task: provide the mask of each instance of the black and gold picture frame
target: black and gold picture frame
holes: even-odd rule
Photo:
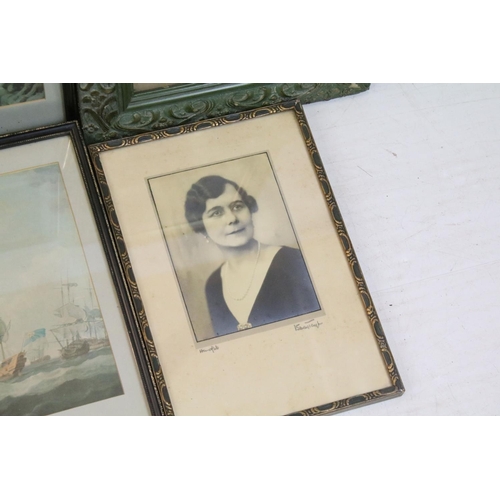
[[[0,291],[0,415],[14,416],[31,415],[148,415],[155,401],[145,393],[128,334],[127,322],[121,314],[120,301],[106,253],[94,216],[86,181],[89,174],[88,159],[79,128],[75,121],[0,137],[0,272],[2,276],[2,287]]]
[[[294,101],[90,146],[89,150],[93,167],[91,182],[102,218],[101,229],[109,235],[113,265],[119,275],[125,316],[133,318],[135,343],[142,346],[137,352],[148,394],[156,395],[156,411],[165,415],[323,415],[402,395],[404,388],[300,103]]]

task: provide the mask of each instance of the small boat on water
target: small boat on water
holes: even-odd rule
[[[0,381],[8,380],[15,377],[19,376],[24,367],[26,363],[26,358],[24,352],[20,352],[8,358],[3,360],[0,365]]]
[[[3,344],[8,339],[10,324],[8,326],[0,317],[0,348],[2,355],[2,360],[0,364],[0,381],[4,381],[19,376],[26,363],[26,357],[24,351],[18,353],[6,358]]]
[[[43,364],[51,360],[52,359],[50,355],[44,355],[44,356],[36,358],[37,359],[30,359],[30,365],[38,365]]]

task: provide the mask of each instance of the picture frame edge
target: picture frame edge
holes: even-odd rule
[[[335,231],[351,268],[352,276],[357,285],[359,297],[364,304],[365,313],[370,320],[372,331],[385,367],[393,385],[376,390],[287,414],[289,416],[329,415],[402,396],[406,391],[388,343],[387,339],[350,239],[319,153],[310,129],[302,104],[299,100],[292,100],[214,118],[208,118],[199,122],[186,124],[152,132],[145,132],[129,137],[125,137],[93,144],[87,146],[91,160],[91,166],[94,167],[101,153],[119,148],[198,131],[206,128],[227,125],[248,119],[263,117],[279,112],[293,111],[298,123],[314,169],[327,204]],[[167,401],[157,400],[166,415],[175,415],[169,397]],[[167,388],[155,348],[155,354],[159,369],[157,373]],[[347,239],[348,247],[344,245],[340,230]],[[139,313],[135,312],[138,316],[145,315],[143,308]],[[142,329],[149,327],[146,320]],[[151,358],[151,351],[146,354]],[[105,180],[104,172],[100,172]],[[150,340],[154,346],[152,335]],[[146,342],[143,346],[148,349]]]

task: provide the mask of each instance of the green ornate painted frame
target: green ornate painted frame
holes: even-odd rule
[[[371,84],[365,83],[286,83],[188,84],[176,84],[171,87],[136,92],[131,83],[81,83],[76,85],[80,118],[86,143],[91,144],[198,121],[297,99],[304,104],[355,94],[367,90]]]
[[[298,416],[324,415],[335,413],[401,396],[405,390],[385,335],[346,228],[300,102],[288,102],[172,128],[143,134],[129,138],[117,139],[88,147],[93,167],[91,173],[93,189],[92,200],[98,204],[99,221],[109,253],[113,256],[111,264],[118,282],[118,288],[124,310],[131,331],[136,354],[153,415],[175,415],[154,341],[134,274],[124,238],[119,223],[100,157],[102,153],[113,149],[147,143],[153,140],[177,136],[213,127],[229,125],[239,121],[262,117],[285,111],[294,111],[307,148],[336,230],[348,262],[382,359],[392,385],[366,393],[354,395],[348,398],[328,403],[312,408],[301,409],[289,415]]]

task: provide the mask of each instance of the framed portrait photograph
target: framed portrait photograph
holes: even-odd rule
[[[137,366],[105,252],[94,217],[82,172],[90,167],[76,121],[64,124],[0,137],[0,272],[3,280],[0,295],[0,415],[149,415],[150,408]]]
[[[102,228],[109,233],[114,264],[121,269],[126,315],[136,318],[134,333],[143,349],[138,351],[139,365],[153,367],[144,377],[149,393],[157,395],[159,414],[174,415],[318,415],[331,413],[401,395],[405,391],[300,104],[297,100],[88,147],[93,167],[91,182],[100,205],[95,207],[104,217]]]

